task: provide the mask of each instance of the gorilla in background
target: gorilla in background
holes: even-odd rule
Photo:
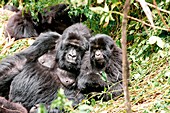
[[[113,98],[121,95],[123,91],[122,84],[122,53],[121,49],[117,47],[113,40],[110,36],[103,34],[97,34],[97,35],[91,38],[90,39],[90,48],[88,52],[87,51],[82,61],[83,63],[81,67],[81,71],[80,74],[77,79],[78,83],[77,85],[79,90],[84,94],[88,94],[92,92],[99,92],[104,91],[104,88],[109,88],[107,89],[110,93],[111,91],[111,97],[109,94],[105,94],[101,97],[105,100],[107,100],[113,97]]]
[[[89,46],[87,39],[89,39],[91,36],[90,32],[87,27],[82,24],[78,23],[71,26],[66,29],[63,33],[61,37],[56,45],[56,51],[55,64],[50,68],[40,64],[38,60],[38,58],[34,61],[29,62],[25,65],[23,70],[14,78],[11,84],[9,98],[11,101],[20,103],[25,107],[26,107],[28,111],[35,105],[40,103],[44,103],[49,105],[56,97],[57,95],[57,90],[60,88],[64,89],[64,92],[66,96],[69,100],[73,100],[73,105],[77,105],[84,97],[84,95],[80,93],[79,92],[76,88],[76,79],[79,74],[82,59]]]
[[[22,11],[23,10],[19,11],[15,14],[9,18],[6,28],[5,35],[6,37],[10,36],[11,38],[15,38],[15,40],[17,40],[23,38],[35,37],[38,36],[38,35],[35,24],[34,23],[32,19],[31,13],[30,12]]]
[[[58,40],[61,35],[57,34],[59,33],[54,33],[50,32],[48,33],[40,34],[40,35],[33,44],[26,49],[22,51],[19,53],[14,54],[13,56],[9,56],[6,58],[1,60],[0,63],[0,96],[2,96],[8,99],[8,96],[10,88],[11,82],[15,76],[19,74],[23,69],[25,64],[30,63],[28,62],[34,61],[38,58],[45,53],[47,53],[49,49],[54,49],[55,47],[55,41]]]
[[[12,5],[5,5],[3,8],[3,9],[11,11],[16,12],[20,11],[18,8]]]
[[[67,4],[57,4],[59,5],[50,6],[48,7],[43,9],[43,12],[39,12],[38,15],[39,22],[38,23],[36,19],[35,21],[31,15],[30,11],[25,12],[27,11],[22,10],[13,15],[8,21],[5,32],[5,36],[8,37],[8,35],[15,39],[16,40],[23,38],[36,37],[41,33],[44,32],[50,31],[54,31],[59,33],[62,34],[65,29],[71,25],[78,22],[83,21],[80,16],[73,16],[70,18],[68,14],[69,10],[69,8]]]

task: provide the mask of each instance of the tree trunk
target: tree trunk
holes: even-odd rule
[[[126,36],[127,20],[127,15],[129,10],[130,4],[130,0],[126,0],[124,7],[123,15],[122,28],[122,69],[123,75],[122,73],[123,78],[123,82],[124,92],[125,101],[126,109],[127,113],[131,113],[132,112],[131,109],[130,99],[128,87],[128,82],[129,72],[127,56],[127,43]]]

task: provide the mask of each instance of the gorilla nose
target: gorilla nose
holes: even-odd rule
[[[68,54],[67,57],[67,61],[74,64],[76,63],[76,55]]]
[[[71,59],[75,60],[76,58],[76,54],[70,54],[68,55],[69,59]]]
[[[102,52],[99,50],[95,52],[95,58],[96,60],[103,59],[104,58]]]

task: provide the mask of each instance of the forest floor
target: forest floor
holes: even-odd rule
[[[139,64],[138,62],[133,62],[129,65],[132,66],[133,63],[136,63],[136,70],[130,70],[131,73],[130,82],[129,88],[130,92],[130,96],[132,111],[135,113],[170,113],[170,56],[170,46],[168,43],[168,46],[159,53],[152,53],[152,55],[147,59],[143,60],[143,62]],[[6,39],[4,35],[4,28],[7,22],[9,17],[15,13],[8,11],[0,9],[0,59],[1,59],[16,52],[18,52],[30,45],[33,41],[32,39],[24,39],[16,41],[10,38]],[[96,101],[94,105],[90,106],[93,110],[92,109],[91,113],[125,113],[125,107],[124,102],[125,102],[123,97],[121,97],[116,100],[111,100],[107,102],[100,101]],[[142,69],[143,73],[136,73],[140,71],[141,71]]]

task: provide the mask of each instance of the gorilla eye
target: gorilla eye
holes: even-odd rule
[[[114,46],[112,45],[110,45],[110,49],[113,49]]]

